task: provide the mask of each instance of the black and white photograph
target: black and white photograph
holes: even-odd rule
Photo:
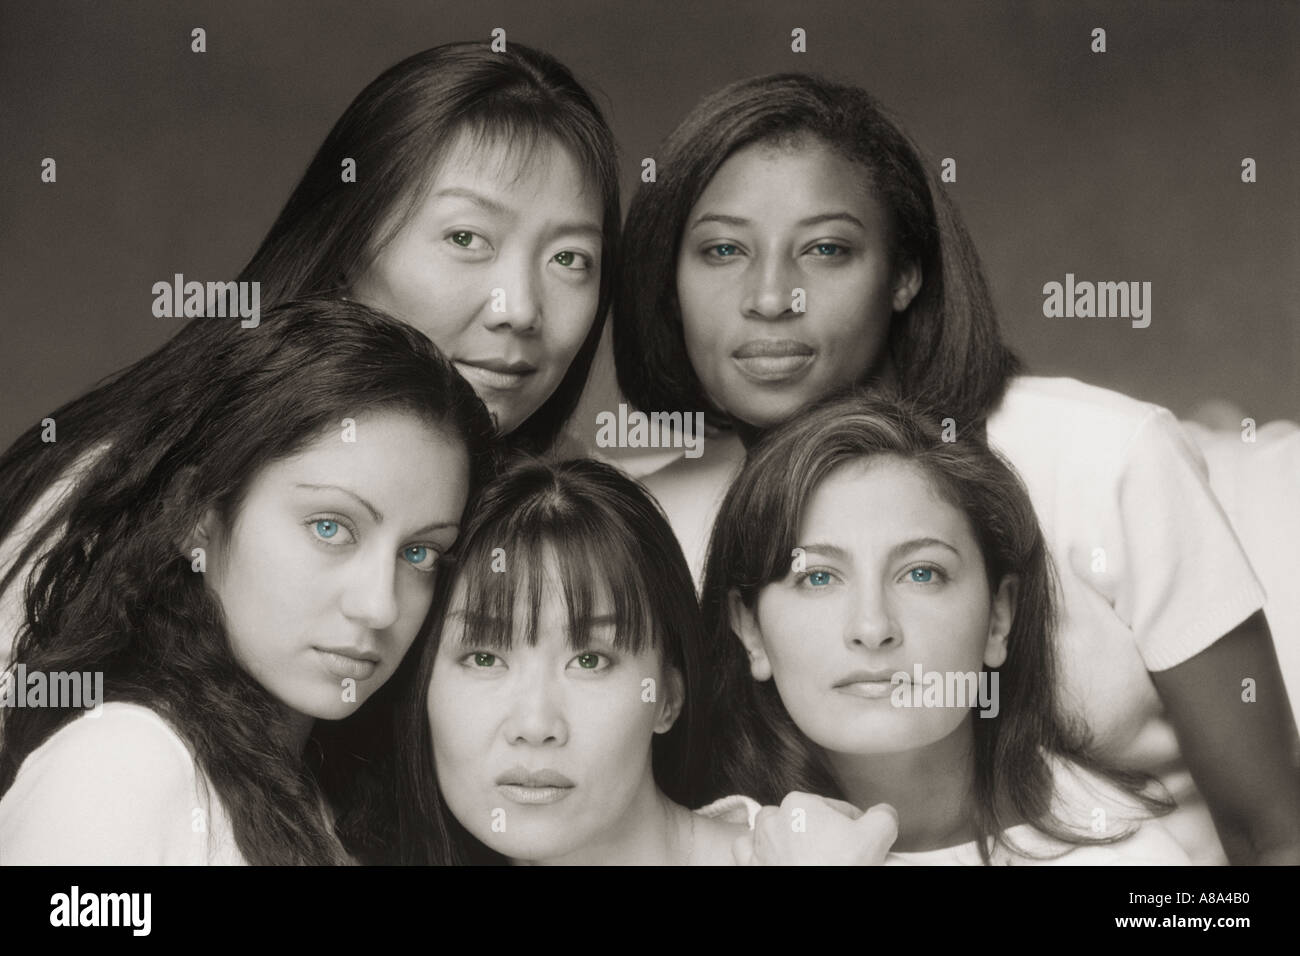
[[[1300,9],[1293,0],[1144,2],[507,2],[5,1],[0,12],[0,449],[0,867],[58,867],[73,875],[32,923],[150,933],[148,897],[75,880],[79,867],[294,866],[1252,867],[1300,864]],[[1092,915],[1108,927],[1249,928],[1249,893],[1196,894],[1173,873],[1133,879]]]

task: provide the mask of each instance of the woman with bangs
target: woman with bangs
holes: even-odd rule
[[[708,744],[698,727],[703,635],[689,572],[671,530],[649,495],[619,472],[593,460],[526,462],[498,478],[476,504],[456,552],[457,572],[448,582],[446,613],[407,679],[399,799],[401,860],[407,863],[625,864],[731,864],[733,843],[748,828],[688,811],[698,802]]]
[[[306,296],[349,298],[393,315],[427,335],[482,398],[508,448],[543,454],[565,444],[564,425],[578,403],[599,340],[611,293],[621,214],[614,138],[597,105],[568,69],[547,54],[513,42],[505,52],[493,52],[486,43],[448,43],[410,56],[365,86],[334,125],[238,280],[259,283],[262,308]],[[25,431],[0,460],[0,483],[10,491],[0,508],[0,669],[6,664],[22,614],[22,590],[35,558],[55,530],[48,520],[98,456],[119,438],[131,409],[157,405],[174,382],[173,370],[204,359],[226,335],[219,319],[193,319],[160,349],[50,414],[58,422],[59,442],[44,442],[40,424]],[[356,162],[356,182],[344,182],[339,171],[345,158]]]

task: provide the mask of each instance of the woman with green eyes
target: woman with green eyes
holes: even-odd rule
[[[177,367],[149,404],[120,409],[123,427],[82,479],[82,493],[55,510],[39,532],[49,551],[34,573],[9,680],[100,674],[103,698],[85,713],[62,700],[0,712],[0,864],[317,864],[349,862],[355,809],[377,785],[369,734],[355,722],[383,709],[382,699],[357,714],[394,673],[431,611],[439,564],[457,538],[466,502],[492,467],[492,423],[475,392],[418,331],[356,302],[309,299],[269,311],[255,330],[226,322],[208,351]]]
[[[811,861],[844,858],[860,850],[859,824],[825,811],[826,798],[865,808],[883,803],[898,809],[897,832],[885,864],[1185,864],[1187,855],[1151,815],[1169,811],[1173,804],[1146,789],[1142,775],[1115,771],[1062,715],[1054,667],[1052,582],[1046,548],[1025,489],[1009,466],[973,438],[945,441],[939,423],[905,403],[853,393],[818,405],[768,433],[755,447],[722,504],[710,546],[702,604],[710,643],[710,795],[743,794],[756,821],[754,853]]]
[[[403,741],[398,751],[400,832],[394,845],[403,863],[630,864],[731,864],[735,840],[749,832],[746,826],[693,813],[712,742],[701,735],[703,633],[689,573],[670,527],[646,492],[614,468],[592,460],[522,462],[490,484],[475,507],[457,547],[456,574],[446,580],[446,611],[418,661],[404,677]]]

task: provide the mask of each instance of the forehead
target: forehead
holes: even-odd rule
[[[755,218],[760,212],[777,219],[783,215],[799,218],[811,214],[847,209],[864,221],[882,219],[882,211],[866,169],[819,140],[806,137],[789,142],[761,142],[741,148],[724,161],[704,190],[693,211],[730,212]]]
[[[431,179],[425,198],[426,202],[446,199],[444,190],[461,189],[515,204],[519,213],[534,209],[560,208],[572,212],[575,206],[598,205],[597,185],[589,181],[576,157],[555,138],[547,135],[513,137],[506,131],[481,131],[465,129],[457,134]]]
[[[878,456],[851,461],[834,468],[813,492],[802,514],[800,541],[834,542],[849,550],[866,552],[885,550],[902,541],[929,536],[945,540],[964,553],[978,547],[966,515],[943,496],[931,477],[918,464],[893,456]]]

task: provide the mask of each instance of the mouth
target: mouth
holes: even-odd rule
[[[890,697],[894,687],[903,684],[910,684],[910,677],[903,671],[874,671],[854,672],[832,685],[835,691],[852,696],[868,699],[880,699]],[[899,680],[895,681],[895,675],[899,675]]]
[[[742,373],[756,382],[769,383],[785,383],[799,376],[810,368],[816,356],[815,350],[805,343],[786,339],[759,339],[744,344],[732,353],[732,358]]]
[[[498,789],[505,797],[513,802],[524,805],[540,805],[556,803],[570,795],[576,787],[573,781],[559,773],[548,769],[530,771],[520,766],[498,776],[496,782]]]
[[[514,390],[523,386],[538,371],[536,366],[523,361],[509,362],[499,359],[468,360],[456,359],[454,363],[460,373],[472,384],[502,391]]]
[[[334,648],[312,647],[319,655],[326,670],[339,679],[350,678],[356,680],[366,680],[374,674],[380,660],[376,652],[350,647]]]

